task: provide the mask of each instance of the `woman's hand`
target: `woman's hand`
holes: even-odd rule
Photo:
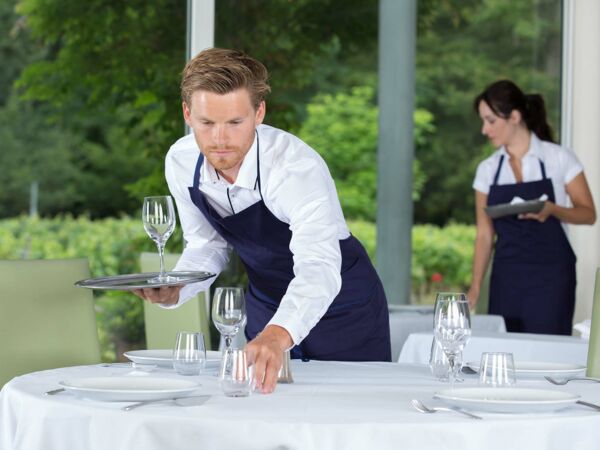
[[[478,302],[480,293],[479,288],[477,288],[473,286],[471,286],[467,293],[467,299],[469,303],[469,310],[474,311]]]
[[[517,218],[522,219],[536,220],[541,223],[545,222],[548,218],[554,214],[556,208],[556,204],[550,201],[545,201],[544,206],[540,212],[536,213],[531,213],[519,214]]]

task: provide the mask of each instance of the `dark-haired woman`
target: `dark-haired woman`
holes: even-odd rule
[[[575,266],[576,259],[565,232],[567,224],[594,224],[596,217],[593,201],[581,164],[573,152],[554,143],[551,129],[547,122],[543,98],[538,95],[526,95],[511,81],[503,80],[492,84],[475,99],[474,106],[483,123],[482,133],[498,148],[492,155],[479,164],[473,186],[475,190],[477,233],[473,263],[472,284],[468,294],[471,308],[477,303],[483,278],[487,268],[496,236],[489,297],[489,313],[504,315],[508,331],[553,334],[571,334],[576,285]],[[516,196],[524,200],[547,199],[541,212],[490,219],[485,212],[485,206],[510,203]]]

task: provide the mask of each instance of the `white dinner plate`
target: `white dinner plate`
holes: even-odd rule
[[[566,392],[553,390],[515,388],[495,388],[476,387],[472,388],[449,389],[436,392],[433,396],[452,406],[479,411],[501,413],[523,413],[555,411],[572,405],[579,399],[578,395]]]
[[[567,363],[528,361],[515,361],[515,372],[518,377],[541,377],[545,376],[566,377],[585,375],[586,366]],[[480,362],[467,362],[465,365],[474,371],[479,372]]]
[[[172,356],[173,350],[169,349],[156,349],[154,350],[150,349],[148,350],[136,350],[124,352],[123,355],[130,360],[137,364],[148,364],[172,368]],[[207,357],[206,368],[218,367],[221,357],[221,353],[218,351],[206,351]]]
[[[158,400],[179,397],[183,397],[193,394],[202,386],[195,381],[169,378],[141,377],[122,377],[99,377],[75,378],[59,382],[63,388],[77,397],[103,401],[135,401]]]

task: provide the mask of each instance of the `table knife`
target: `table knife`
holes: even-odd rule
[[[585,406],[589,407],[598,411],[600,411],[600,405],[581,400],[577,400],[576,403]]]

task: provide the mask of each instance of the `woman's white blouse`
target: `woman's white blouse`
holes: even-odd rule
[[[523,156],[522,165],[523,182],[537,181],[543,179],[539,161],[541,160],[545,165],[546,177],[550,178],[553,186],[556,204],[565,207],[570,206],[570,201],[565,187],[579,174],[583,171],[583,167],[575,154],[570,150],[553,143],[540,140],[535,134],[531,132],[530,147],[527,153]],[[489,157],[481,162],[478,166],[473,184],[474,189],[487,195],[493,182],[501,156],[505,156],[498,180],[498,185],[516,184],[516,179],[509,163],[509,155],[503,145]]]
[[[290,133],[261,124],[257,129],[259,135],[261,192],[266,206],[275,217],[288,225],[292,234],[289,248],[293,255],[295,277],[290,283],[277,311],[269,323],[281,326],[287,330],[297,345],[322,317],[341,288],[341,256],[339,241],[350,236],[339,202],[334,182],[324,161],[312,148]],[[188,188],[193,185],[194,173],[200,150],[191,133],[177,141],[170,149],[166,157],[165,173],[169,188],[176,202],[186,246],[175,270],[199,270],[219,274],[225,267],[229,259],[229,247],[226,241],[218,234],[191,200]],[[231,184],[217,175],[215,170],[205,158],[200,173],[200,190],[211,204],[222,217],[238,213],[261,200],[257,185],[257,138],[245,157],[235,183]],[[208,288],[213,279],[187,286],[182,289],[178,305],[182,303],[200,291]]]

